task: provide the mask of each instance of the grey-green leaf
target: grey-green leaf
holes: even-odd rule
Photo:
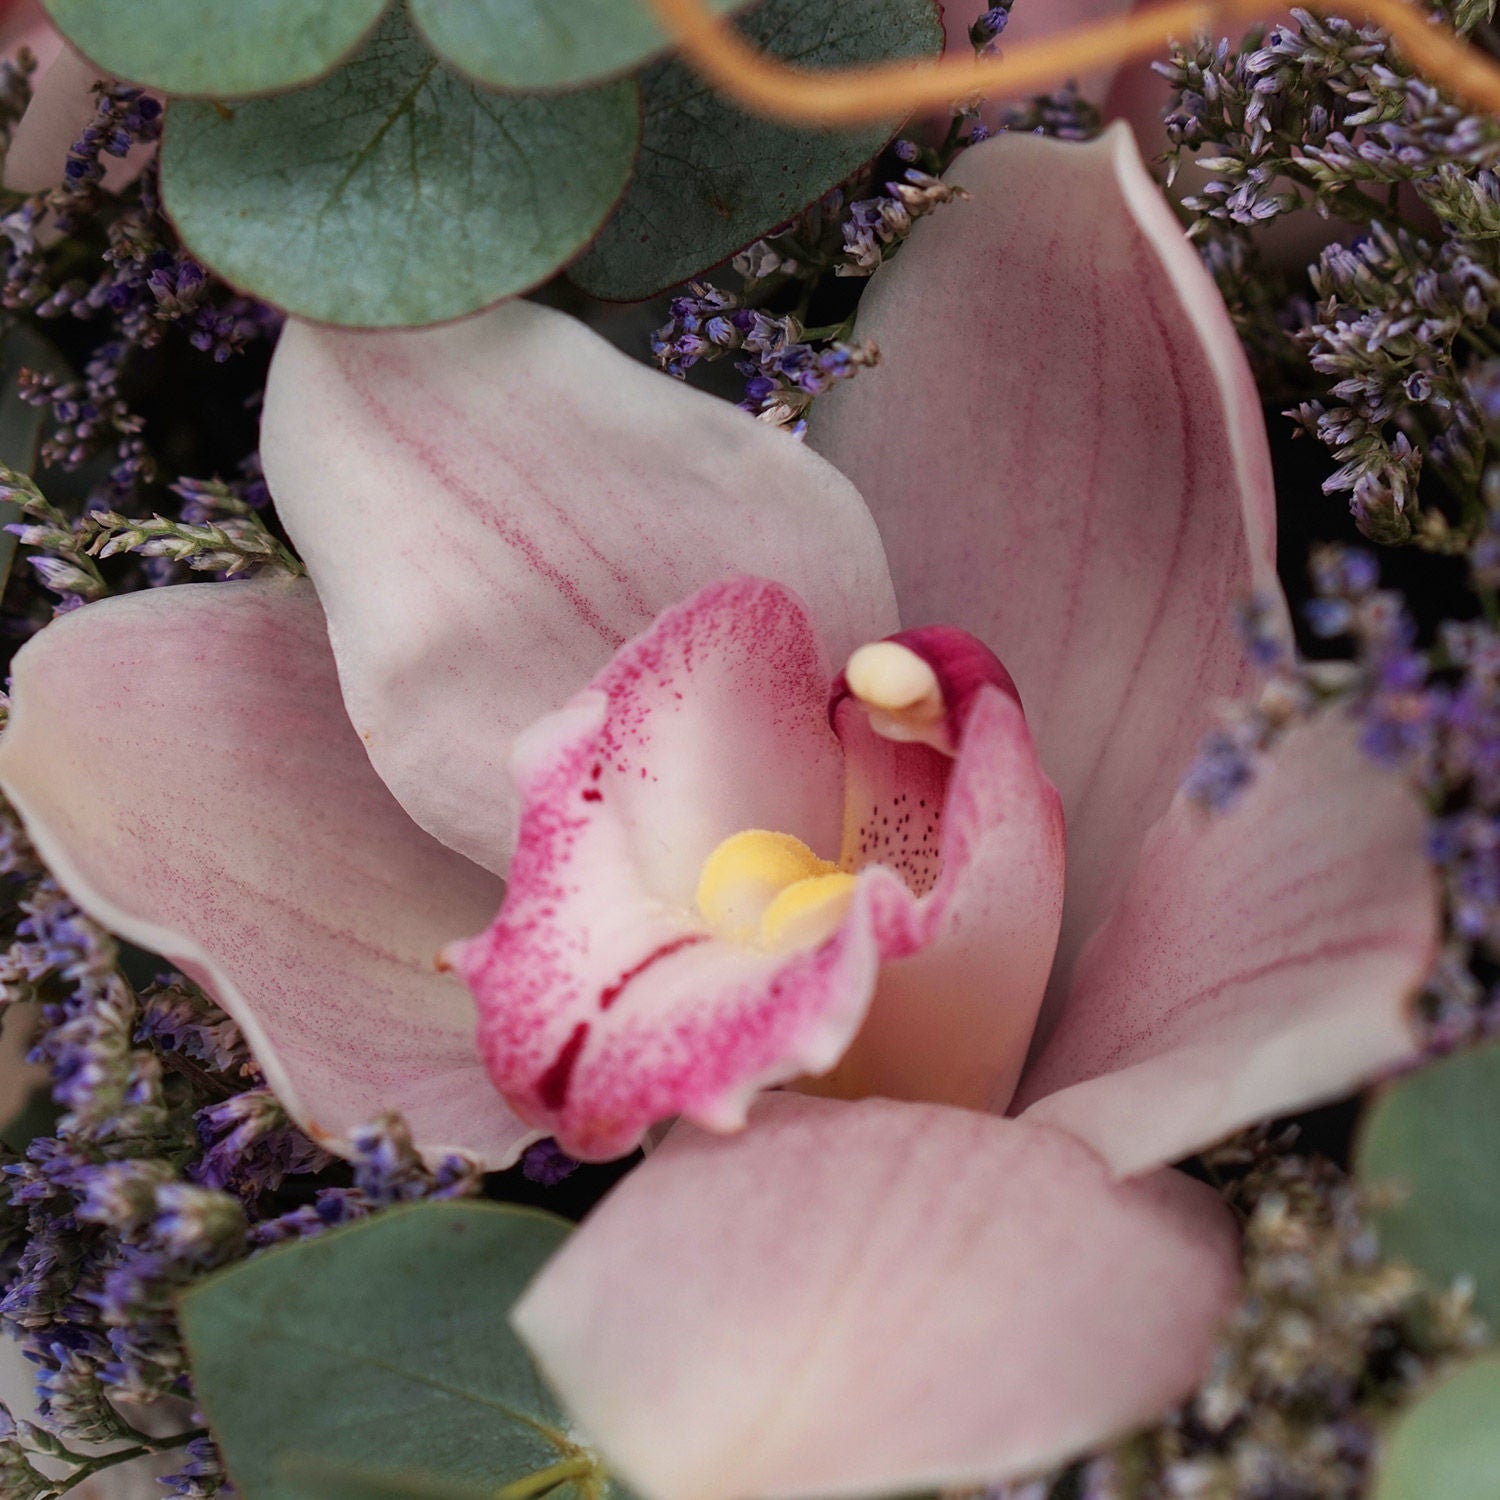
[[[716,263],[785,220],[854,171],[883,146],[898,123],[833,131],[778,125],[745,113],[718,95],[684,64],[668,59],[643,73],[643,134],[635,178],[617,213],[569,274],[585,291],[614,301],[647,297]],[[830,67],[938,52],[942,48],[942,25],[931,0],[868,0],[856,6],[839,0],[766,0],[740,23],[747,38],[778,56],[811,67]]]
[[[507,1314],[520,1292],[569,1232],[566,1222],[536,1210],[461,1202],[423,1204],[391,1210],[361,1224],[254,1257],[196,1284],[179,1305],[197,1397],[223,1449],[231,1476],[247,1500],[302,1500],[319,1477],[307,1469],[310,1458],[337,1487],[340,1468],[385,1472],[395,1484],[419,1482],[431,1489],[496,1488],[580,1456],[565,1434],[565,1421],[509,1327]]]
[[[226,97],[250,95],[296,87],[327,73],[354,50],[373,28],[390,0],[173,0],[44,0],[58,28],[104,72],[174,94]]]
[[[1355,1164],[1360,1183],[1384,1203],[1374,1214],[1383,1253],[1409,1261],[1441,1285],[1461,1276],[1474,1281],[1477,1309],[1493,1324],[1500,1324],[1500,1044],[1492,1043],[1454,1054],[1396,1082],[1381,1093],[1363,1123]]]
[[[495,88],[547,90],[574,86],[631,70],[667,47],[668,39],[642,0],[408,0],[414,20],[434,50],[460,72]],[[710,8],[724,15],[745,7],[749,0],[709,0]]]
[[[313,1456],[291,1455],[278,1466],[278,1480],[295,1500],[495,1500],[494,1486],[458,1484],[435,1480],[430,1475],[404,1470],[377,1470],[365,1465],[333,1464]]]
[[[572,258],[602,223],[626,185],[639,136],[637,87],[629,80],[561,96],[500,96],[483,91],[445,70],[413,37],[404,15],[394,11],[354,61],[309,88],[233,107],[179,101],[169,110],[162,155],[164,201],[187,246],[231,283],[287,311],[315,320],[354,326],[415,326],[455,318],[530,289]]]
[[[1492,1356],[1477,1360],[1441,1382],[1399,1417],[1385,1442],[1372,1491],[1372,1500],[1493,1500],[1500,1491],[1500,1359]]]

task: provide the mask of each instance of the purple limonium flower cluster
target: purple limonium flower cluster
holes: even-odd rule
[[[808,332],[794,315],[773,316],[744,305],[736,296],[703,282],[694,282],[671,305],[671,321],[654,334],[651,348],[663,370],[681,377],[699,361],[737,352],[747,356],[735,362],[735,368],[745,379],[741,406],[766,421],[801,435],[805,429],[805,414],[812,401],[837,383],[878,360],[878,351],[869,342],[846,342],[824,330]]]
[[[1312,595],[1305,607],[1305,622],[1312,639],[1340,651],[1334,660],[1304,660],[1253,610],[1244,621],[1265,677],[1259,695],[1233,709],[1205,743],[1185,785],[1187,793],[1214,812],[1228,807],[1254,778],[1260,754],[1290,725],[1325,706],[1358,718],[1361,746],[1372,759],[1408,777],[1432,809],[1429,850],[1443,882],[1449,914],[1447,943],[1426,996],[1429,1041],[1437,1050],[1500,1031],[1500,989],[1493,974],[1500,959],[1500,617],[1494,610],[1500,516],[1491,514],[1469,560],[1475,595],[1489,607],[1488,617],[1442,620],[1426,642],[1401,592],[1381,586],[1379,558],[1367,551],[1347,546],[1317,547],[1311,557]]]
[[[1355,1500],[1366,1495],[1387,1412],[1419,1391],[1428,1371],[1483,1347],[1489,1337],[1462,1288],[1435,1290],[1407,1265],[1382,1259],[1357,1187],[1337,1165],[1300,1149],[1302,1133],[1295,1127],[1256,1129],[1204,1156],[1203,1166],[1242,1217],[1247,1288],[1205,1387],[1169,1422],[1054,1475],[989,1491],[984,1500],[1136,1500],[1140,1497],[1299,1497]]]
[[[74,320],[98,327],[77,376],[29,366],[20,388],[25,399],[47,411],[48,427],[40,455],[47,464],[71,472],[103,462],[104,476],[93,481],[90,495],[100,509],[130,506],[156,486],[158,462],[141,437],[144,420],[124,393],[144,354],[175,332],[192,349],[220,364],[255,344],[264,345],[280,325],[279,314],[230,292],[179,246],[163,215],[154,162],[118,198],[101,192],[106,158],[120,159],[149,148],[160,136],[163,109],[157,99],[133,87],[100,87],[95,117],[71,148],[60,186],[25,197],[0,218],[6,253],[0,306],[45,320]],[[77,274],[58,246],[92,225],[102,231],[106,244],[93,278]]]
[[[1376,541],[1448,545],[1454,520],[1434,499],[1440,491],[1457,502],[1465,526],[1478,524],[1484,427],[1463,376],[1472,355],[1495,352],[1500,293],[1500,194],[1493,169],[1500,160],[1500,120],[1464,109],[1416,75],[1379,30],[1294,9],[1292,21],[1234,45],[1224,40],[1179,47],[1160,69],[1175,92],[1167,120],[1171,174],[1195,161],[1198,177],[1183,198],[1196,237],[1268,385],[1292,397],[1298,426],[1328,448],[1339,465],[1323,482],[1327,493],[1348,495],[1359,529]],[[1293,218],[1304,254],[1268,249],[1267,226]],[[1443,8],[1461,31],[1487,17],[1489,7],[1460,0]]]
[[[357,1136],[353,1162],[333,1174],[328,1156],[296,1129],[262,1082],[236,1027],[192,984],[176,975],[137,991],[122,970],[116,944],[57,891],[7,813],[1,878],[17,892],[12,942],[0,966],[0,1005],[7,1025],[24,1023],[27,1007],[41,1009],[35,1056],[50,1067],[56,1123],[24,1146],[0,1145],[0,1326],[36,1363],[40,1426],[0,1443],[0,1474],[32,1453],[92,1463],[67,1444],[128,1444],[127,1451],[153,1451],[193,1439],[187,1467],[171,1477],[173,1494],[211,1495],[222,1479],[209,1444],[180,1420],[164,1440],[135,1425],[144,1406],[192,1397],[172,1303],[182,1285],[257,1248],[353,1221],[394,1202],[476,1194],[483,1182],[475,1165],[458,1155],[428,1170],[398,1118],[377,1121]]]

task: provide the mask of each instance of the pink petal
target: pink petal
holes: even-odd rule
[[[5,1138],[7,1129],[22,1112],[32,1095],[48,1081],[45,1067],[26,1061],[36,1030],[37,1009],[36,1005],[12,1001],[6,1005],[0,1030],[0,1140]]]
[[[802,596],[835,658],[894,627],[894,605],[879,539],[854,488],[795,440],[625,357],[575,320],[530,303],[515,302],[462,322],[418,331],[358,333],[289,324],[273,363],[262,428],[264,466],[277,505],[312,573],[328,615],[346,700],[378,770],[412,816],[437,837],[491,869],[502,870],[513,843],[517,807],[504,775],[508,750],[519,730],[561,705],[665,607],[729,573],[774,577]]]
[[[30,194],[58,187],[62,182],[69,149],[95,117],[97,102],[94,85],[108,76],[63,41],[49,25],[28,41],[40,61],[33,77],[33,98],[15,129],[4,158],[3,186],[13,191]],[[117,193],[137,177],[154,153],[154,145],[136,145],[124,158],[104,155],[103,187]]]
[[[950,710],[962,713],[955,758],[920,743],[895,743],[873,732],[867,717],[848,699],[837,707],[835,721],[846,756],[845,865],[879,860],[898,870],[921,898],[882,902],[879,934],[885,961],[869,1015],[838,1069],[815,1088],[847,1097],[878,1095],[1003,1110],[1020,1075],[1055,952],[1063,902],[1064,832],[1060,798],[1042,770],[1018,699],[997,662],[1001,690],[975,688],[970,702],[949,688]],[[920,651],[926,638],[960,633],[919,629],[894,637]]]
[[[439,947],[485,921],[500,899],[500,883],[420,833],[381,786],[343,713],[321,613],[306,583],[260,582],[179,585],[90,605],[49,625],[15,657],[13,714],[0,746],[0,780],[40,850],[73,898],[114,931],[173,960],[206,986],[240,1025],[277,1095],[305,1128],[336,1150],[349,1130],[385,1110],[400,1109],[428,1154],[465,1148],[496,1166],[510,1163],[533,1136],[503,1108],[474,1052],[472,1003],[460,984],[435,972]]]
[[[974,195],[918,223],[900,255],[876,275],[860,310],[858,333],[880,344],[882,364],[817,403],[813,439],[861,488],[883,531],[904,619],[949,621],[971,631],[1001,656],[1018,684],[1042,758],[1068,810],[1069,880],[1059,967],[1067,970],[1155,819],[1164,812],[1220,696],[1236,692],[1250,676],[1230,611],[1254,587],[1275,595],[1273,489],[1257,394],[1221,300],[1121,127],[1088,146],[1002,135],[966,152],[950,176]]]
[[[827,858],[837,852],[841,791],[840,754],[827,720],[828,667],[801,603],[775,584],[739,579],[704,590],[621,651],[583,695],[524,735],[514,759],[525,807],[505,904],[491,929],[451,955],[479,999],[482,1049],[495,1080],[517,1112],[585,1159],[628,1153],[651,1123],[681,1113],[719,1130],[739,1127],[758,1088],[832,1065],[850,1041],[867,1007],[878,961],[868,911],[854,911],[833,940],[815,949],[773,954],[713,936],[695,908],[697,882],[705,859],[721,841],[747,828],[791,833]]]
[[[773,1094],[760,1101],[744,1134],[717,1140],[682,1126],[609,1196],[527,1290],[512,1319],[578,1423],[633,1488],[650,1500],[867,1495],[977,1483],[1041,1469],[1164,1413],[1202,1378],[1236,1282],[1235,1232],[1213,1192],[1170,1171],[1130,1184],[1112,1183],[1097,1157],[1066,1134],[946,1107],[874,1101],[853,1105]]]
[[[39,71],[45,68],[62,46],[62,39],[38,0],[0,0],[0,56],[7,61],[15,61],[22,47],[28,47],[37,61]]]
[[[1151,834],[1119,904],[1084,952],[1054,1035],[1024,1079],[1017,1103],[1028,1118],[1064,1127],[1091,1143],[1120,1174],[1146,1170],[1189,1153],[1249,1123],[1339,1097],[1413,1055],[1410,1003],[1436,956],[1439,892],[1424,853],[1424,812],[1406,785],[1360,753],[1351,721],[1331,715],[1290,733],[1235,809],[1213,818],[1181,800]]]

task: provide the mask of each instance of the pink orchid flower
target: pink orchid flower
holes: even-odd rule
[[[1434,953],[1438,905],[1415,798],[1361,757],[1340,715],[1289,732],[1234,810],[1212,819],[1174,794],[1217,705],[1253,677],[1230,612],[1251,591],[1275,598],[1272,478],[1256,393],[1222,304],[1122,128],[1085,147],[1003,135],[966,153],[953,173],[971,198],[924,221],[868,288],[859,321],[884,358],[817,408],[812,449],[627,359],[566,316],[520,302],[445,328],[367,335],[289,324],[273,364],[262,431],[266,476],[312,579],[178,586],[90,605],[52,624],[19,654],[0,780],[66,888],[103,922],[183,966],[235,1016],[291,1114],[334,1149],[376,1111],[400,1108],[429,1154],[460,1147],[500,1167],[542,1132],[589,1156],[628,1150],[655,1120],[684,1117],[546,1268],[516,1311],[517,1325],[579,1423],[628,1481],[655,1500],[884,1492],[1027,1472],[1160,1414],[1200,1380],[1236,1280],[1235,1234],[1219,1199],[1167,1164],[1249,1122],[1337,1096],[1410,1055],[1406,1008]],[[440,949],[475,986],[484,1063],[474,1053],[469,992],[433,962]]]

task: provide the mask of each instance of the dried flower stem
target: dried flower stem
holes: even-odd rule
[[[691,64],[716,87],[754,111],[777,118],[828,126],[873,122],[918,109],[946,106],[1002,88],[1011,94],[1042,93],[1077,75],[1152,55],[1174,38],[1264,18],[1268,0],[1180,0],[1011,46],[1003,55],[971,61],[955,58],[919,65],[897,62],[856,69],[817,71],[784,63],[749,46],[729,22],[710,13],[703,0],[649,0],[650,6]],[[1500,65],[1427,15],[1416,0],[1339,0],[1323,9],[1385,28],[1414,66],[1472,106],[1500,114]]]
[[[67,1449],[51,1452],[51,1456],[65,1456],[76,1464],[60,1483],[70,1489],[92,1476],[119,1465],[139,1458],[167,1452],[186,1446],[195,1440],[207,1435],[206,1428],[194,1427],[177,1434],[161,1438],[143,1437],[143,1441],[138,1444],[96,1455],[79,1454]],[[57,1493],[61,1495],[66,1491],[59,1489]]]

